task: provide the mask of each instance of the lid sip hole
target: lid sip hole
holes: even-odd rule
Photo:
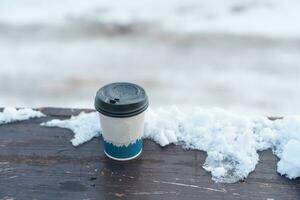
[[[110,103],[115,104],[116,102],[117,101],[113,99],[109,99],[111,100],[109,101]]]

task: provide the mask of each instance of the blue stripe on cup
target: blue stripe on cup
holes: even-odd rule
[[[127,146],[123,145],[124,146],[117,146],[111,143],[104,141],[104,150],[106,155],[111,158],[117,160],[128,160],[132,159],[136,157],[140,154],[142,150],[142,146],[143,142],[142,139],[139,139],[132,143]]]

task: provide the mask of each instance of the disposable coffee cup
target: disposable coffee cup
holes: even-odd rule
[[[135,84],[131,83],[120,82],[107,85],[98,90],[95,99],[95,109],[99,112],[102,134],[104,141],[104,153],[110,158],[115,160],[124,161],[133,159],[137,157],[141,154],[143,142],[142,141],[142,135],[144,127],[145,111],[148,106],[148,99],[145,90],[141,87]]]

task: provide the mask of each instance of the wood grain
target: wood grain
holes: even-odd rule
[[[193,150],[183,150],[180,146],[170,145],[163,148],[149,140],[145,140],[142,154],[137,160],[126,162],[117,162],[106,158],[102,151],[102,137],[96,138],[91,141],[76,148],[71,145],[70,140],[73,134],[70,130],[58,128],[49,128],[40,126],[39,123],[55,118],[65,119],[82,111],[76,109],[43,108],[39,109],[45,113],[47,117],[8,124],[0,126],[0,199],[39,199],[43,200],[52,199],[73,199],[91,199],[161,199],[165,200],[178,199],[192,200],[197,199],[207,200],[218,199],[253,199],[276,200],[280,199],[289,200],[300,200],[300,179],[292,180],[287,179],[277,174],[276,169],[277,159],[270,150],[260,153],[260,161],[255,170],[245,181],[233,184],[220,184],[212,182],[210,174],[202,168],[206,155],[204,152]],[[87,112],[92,110],[83,110]]]

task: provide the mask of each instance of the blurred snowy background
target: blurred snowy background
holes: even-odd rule
[[[0,0],[0,107],[8,106],[27,107],[52,106],[92,108],[95,92],[102,85],[116,81],[126,81],[135,82],[145,87],[149,95],[152,107],[164,106],[174,104],[181,106],[202,106],[207,107],[216,106],[235,111],[252,114],[275,115],[300,114],[300,1],[296,0],[137,0],[118,1],[114,0],[87,0],[83,1],[61,0]]]

